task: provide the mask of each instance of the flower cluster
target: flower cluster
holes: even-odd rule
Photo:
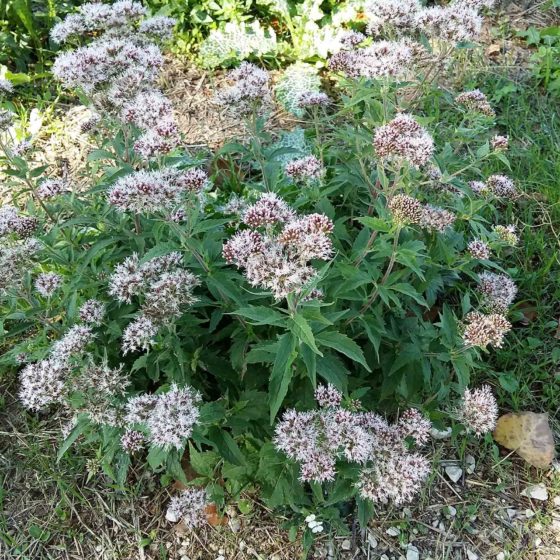
[[[91,299],[87,301],[80,307],[79,314],[80,319],[85,323],[90,324],[97,325],[101,324],[105,315],[105,305],[102,303],[94,299]]]
[[[480,274],[479,289],[483,295],[486,306],[492,311],[500,313],[506,312],[513,302],[517,293],[517,287],[511,278],[504,274],[499,274],[491,272],[484,272]]]
[[[405,34],[416,34],[420,32],[432,39],[441,40],[452,43],[458,43],[473,39],[481,33],[482,19],[479,12],[483,6],[482,3],[469,0],[456,0],[451,2],[446,6],[425,7],[417,0],[369,0],[365,3],[364,12],[368,22],[367,31],[374,36],[384,32],[400,35]]]
[[[181,522],[188,528],[194,528],[199,527],[206,522],[206,515],[207,499],[205,490],[194,488],[185,488],[179,495],[172,497],[168,506],[166,513],[166,520],[173,522]]]
[[[36,217],[22,216],[14,206],[10,205],[5,205],[0,208],[0,237],[10,234],[15,234],[21,238],[27,238],[36,230],[38,223]]]
[[[341,72],[352,78],[362,77],[371,79],[388,78],[402,79],[408,76],[411,67],[418,59],[422,52],[421,45],[410,42],[407,38],[397,41],[378,41],[367,47],[341,51],[333,55],[329,61],[329,68],[336,72]]]
[[[40,199],[44,200],[52,198],[69,190],[69,186],[66,180],[62,179],[47,179],[40,183],[36,190],[36,194]]]
[[[400,162],[405,161],[409,162],[412,166],[417,167],[424,165],[431,159],[434,151],[434,145],[433,140],[426,130],[411,117],[405,114],[400,114],[387,124],[376,129],[374,139],[374,147],[378,157],[392,161]]]
[[[444,209],[427,204],[423,204],[416,199],[407,195],[398,194],[392,197],[388,202],[388,208],[392,215],[395,222],[405,225],[411,225],[415,224],[427,229],[434,231],[443,232],[448,228],[452,226],[456,218],[454,214]]]
[[[491,431],[495,428],[498,416],[498,407],[495,399],[492,393],[490,386],[484,385],[481,387],[473,390],[465,389],[461,403],[457,413],[459,419],[469,431],[474,433],[479,436]]]
[[[248,115],[256,111],[262,111],[267,109],[271,104],[270,76],[266,71],[251,63],[243,62],[239,67],[229,72],[228,79],[234,84],[220,93],[216,97],[216,102],[231,111],[235,111],[238,114]]]
[[[499,135],[495,135],[491,141],[491,146],[494,151],[499,152],[504,152],[508,150],[509,144],[509,140],[508,136]]]
[[[464,344],[468,347],[478,347],[485,348],[490,345],[501,348],[503,344],[504,337],[511,328],[511,324],[504,315],[498,313],[494,313],[487,315],[477,312],[471,312],[466,317],[466,326],[463,335]]]
[[[493,230],[497,235],[500,240],[506,243],[511,246],[515,246],[519,243],[519,238],[517,234],[515,225],[497,225],[493,227]]]
[[[40,242],[34,238],[18,239],[10,239],[3,237],[0,240],[0,265],[2,272],[0,279],[0,295],[4,295],[10,290],[19,289],[27,272],[31,267],[35,256],[42,246]]]
[[[192,305],[196,300],[192,292],[199,283],[198,278],[180,266],[183,258],[180,253],[174,252],[163,256],[154,258],[141,264],[138,255],[134,254],[116,267],[110,279],[109,294],[122,303],[131,303],[133,297],[143,297],[140,315],[127,326],[123,334],[123,350],[125,354],[150,347],[160,327],[180,316],[184,307]]]
[[[189,193],[201,194],[209,185],[208,175],[202,169],[190,169],[185,171],[172,168],[164,168],[159,170],[149,171],[141,170],[121,178],[116,181],[109,191],[107,196],[110,203],[122,212],[144,213],[165,212],[175,209],[182,204]]]
[[[201,395],[189,386],[181,387],[173,383],[167,393],[153,394],[145,394],[133,397],[125,405],[126,414],[124,419],[127,426],[136,428],[146,434],[146,438],[152,445],[166,449],[174,448],[181,449],[184,445],[186,440],[191,436],[193,429],[199,418],[199,404],[201,400]]]
[[[474,193],[478,195],[485,195],[492,194],[495,196],[500,198],[513,199],[517,196],[517,190],[512,180],[506,176],[502,175],[493,175],[488,178],[486,182],[478,181],[470,181],[469,186]]]
[[[477,89],[470,91],[461,93],[456,97],[455,102],[464,106],[470,111],[480,113],[490,117],[495,115],[494,111],[484,93]]]
[[[96,3],[88,3],[81,6],[77,13],[68,15],[65,20],[52,29],[52,38],[58,42],[64,42],[70,38],[87,36],[94,37],[90,44],[60,54],[55,61],[52,72],[67,88],[79,88],[89,96],[96,113],[104,113],[136,126],[143,132],[134,145],[135,151],[145,158],[167,153],[180,144],[179,130],[169,103],[156,87],[155,83],[163,63],[162,53],[152,40],[169,38],[175,21],[170,18],[159,16],[141,21],[146,12],[141,3],[130,0],[120,0],[111,5]]]
[[[300,480],[318,482],[331,481],[336,478],[336,461],[344,461],[361,465],[359,486],[361,496],[376,503],[392,502],[399,505],[410,501],[419,490],[430,472],[428,461],[421,455],[410,452],[406,441],[409,439],[419,446],[427,442],[431,425],[417,410],[407,411],[396,424],[390,425],[381,417],[373,413],[353,412],[341,407],[342,395],[334,386],[317,388],[316,398],[321,408],[313,411],[301,412],[287,410],[276,427],[274,441],[276,448],[300,464]]]
[[[241,230],[226,242],[223,247],[223,255],[226,261],[244,270],[247,280],[254,286],[260,286],[271,291],[277,301],[292,293],[300,294],[316,276],[316,272],[309,262],[313,260],[329,260],[332,255],[332,243],[329,236],[333,229],[333,224],[329,218],[321,214],[313,214],[299,217],[285,202],[273,193],[266,193],[253,205],[246,209],[242,221],[252,229]],[[263,232],[257,230],[263,228]]]
[[[92,33],[96,31],[106,31],[110,30],[113,35],[126,34],[129,28],[140,20],[146,14],[146,10],[141,3],[128,0],[120,0],[111,5],[96,2],[83,4],[76,13],[68,16],[64,20],[53,27],[51,31],[51,38],[57,43],[63,43],[73,38],[78,38],[87,33]]]
[[[467,250],[472,258],[480,260],[489,260],[491,252],[489,245],[485,242],[481,240],[471,240],[467,246]]]
[[[300,159],[296,159],[292,160],[285,165],[284,170],[285,174],[295,182],[300,182],[306,184],[316,183],[318,181],[325,175],[325,169],[321,161],[314,156],[310,155]]]
[[[35,288],[39,294],[40,294],[44,297],[51,297],[54,293],[60,286],[62,282],[62,278],[59,274],[52,272],[47,273],[40,273],[36,279],[35,284]]]

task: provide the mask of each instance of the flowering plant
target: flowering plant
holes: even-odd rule
[[[5,319],[3,366],[18,364],[21,402],[34,413],[56,405],[67,418],[62,453],[80,436],[98,448],[104,471],[122,484],[131,461],[145,462],[156,472],[188,482],[181,462],[188,461],[215,503],[256,485],[270,506],[324,507],[326,520],[340,517],[339,502],[356,498],[362,521],[371,515],[373,504],[402,504],[417,494],[429,473],[429,463],[418,450],[427,440],[431,424],[424,415],[462,396],[460,413],[448,411],[478,436],[491,429],[497,415],[490,391],[468,392],[472,371],[481,364],[484,353],[501,346],[512,326],[507,316],[517,290],[498,260],[518,242],[515,226],[499,223],[500,207],[514,203],[519,189],[505,176],[490,173],[494,165],[507,165],[504,136],[493,136],[493,111],[482,92],[421,96],[426,79],[415,86],[393,79],[402,72],[431,72],[419,45],[404,37],[397,52],[382,40],[363,47],[360,35],[330,61],[337,98],[315,91],[303,91],[297,101],[308,127],[274,138],[264,127],[274,97],[267,72],[247,62],[231,73],[231,85],[216,101],[245,118],[247,135],[243,142],[229,142],[216,152],[190,153],[185,147],[169,101],[156,85],[162,55],[155,41],[168,35],[172,20],[149,18],[138,2],[120,0],[113,5],[85,4],[52,31],[59,41],[91,32],[91,43],[59,55],[54,72],[66,86],[79,88],[96,115],[89,129],[100,146],[90,154],[90,186],[79,190],[69,177],[43,177],[44,169],[31,167],[9,141],[11,114],[3,114],[2,164],[11,177],[14,201],[0,212],[1,257],[8,282],[1,285]],[[191,489],[173,501],[169,518],[189,517],[197,525],[206,496]],[[423,28],[434,26],[434,45],[445,37],[463,40],[462,27],[453,36],[449,22],[431,11],[420,18]],[[401,27],[401,15],[392,12],[373,26]],[[423,113],[422,102],[439,104],[439,121]],[[373,411],[394,414],[404,409],[392,425]],[[475,1],[462,6],[474,19]]]

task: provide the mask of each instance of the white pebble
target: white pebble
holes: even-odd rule
[[[462,469],[456,466],[448,466],[444,469],[447,475],[452,481],[456,483],[457,482],[461,479],[463,473]]]
[[[529,486],[522,491],[521,494],[527,497],[537,500],[542,501],[546,501],[548,498],[548,493],[547,489],[545,485],[541,483]]]

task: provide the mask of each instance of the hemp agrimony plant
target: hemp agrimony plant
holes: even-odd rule
[[[3,167],[13,200],[0,210],[4,355],[0,364],[18,369],[20,401],[35,415],[54,409],[67,419],[61,454],[80,437],[96,448],[105,472],[122,484],[133,461],[162,474],[165,483],[175,478],[193,486],[171,502],[167,518],[199,525],[208,500],[223,506],[228,498],[255,488],[271,507],[290,507],[301,514],[320,508],[322,521],[340,522],[343,502],[356,501],[361,522],[386,503],[400,505],[415,498],[428,477],[430,466],[421,449],[430,436],[430,414],[440,418],[446,412],[478,436],[493,428],[497,409],[489,388],[470,391],[471,375],[486,353],[506,344],[516,292],[515,282],[500,265],[500,256],[518,243],[515,225],[500,223],[501,207],[515,203],[520,191],[508,177],[485,171],[492,160],[507,164],[507,138],[495,131],[494,113],[483,92],[442,93],[430,85],[443,51],[452,57],[455,43],[476,32],[479,2],[455,2],[467,16],[460,21],[410,2],[410,11],[376,11],[368,26],[369,37],[355,33],[331,59],[327,75],[334,85],[330,93],[303,90],[297,99],[304,129],[270,132],[266,122],[275,98],[269,74],[247,62],[232,72],[230,89],[217,94],[217,102],[244,118],[246,135],[214,152],[189,153],[174,119],[171,103],[156,86],[163,59],[156,40],[168,37],[173,21],[148,17],[140,3],[122,0],[113,4],[85,4],[53,30],[53,39],[75,46],[58,57],[53,70],[64,85],[81,93],[97,116],[88,128],[98,147],[89,154],[89,187],[79,189],[70,178],[32,167],[9,135],[13,115],[1,112]],[[186,460],[199,477],[189,482],[183,468]],[[422,34],[430,39],[421,47],[410,38]],[[450,410],[448,402],[462,399],[458,410]],[[437,105],[437,120],[428,109]]]

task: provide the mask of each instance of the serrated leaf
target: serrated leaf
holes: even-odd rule
[[[316,340],[320,345],[329,347],[345,355],[349,358],[359,363],[369,372],[372,372],[361,349],[354,341],[344,334],[332,331],[322,332],[317,335]]]

